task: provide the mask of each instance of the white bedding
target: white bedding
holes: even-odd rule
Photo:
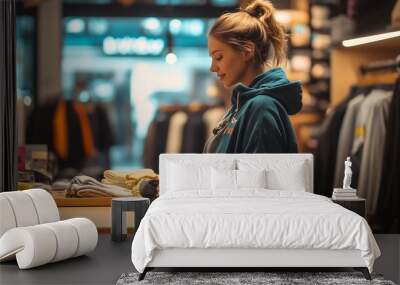
[[[155,249],[176,248],[270,248],[279,249],[283,248],[296,249],[356,249],[361,251],[361,255],[370,271],[376,258],[380,256],[380,251],[378,247],[367,222],[360,216],[332,202],[328,198],[306,192],[251,189],[236,191],[218,191],[218,197],[213,193],[203,193],[199,196],[198,191],[190,191],[166,193],[152,203],[141,223],[134,238],[132,246],[132,261],[136,269],[141,273],[152,258]]]

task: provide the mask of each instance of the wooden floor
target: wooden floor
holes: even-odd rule
[[[99,235],[99,242],[96,250],[88,255],[55,263],[32,269],[26,270],[19,270],[17,266],[16,262],[11,262],[0,264],[0,285],[17,284],[115,284],[122,273],[134,271],[130,256],[132,238],[120,243],[112,242],[109,235]],[[376,239],[382,252],[382,257],[375,262],[374,272],[383,274],[386,279],[391,280],[398,284],[400,283],[400,235],[376,235]]]

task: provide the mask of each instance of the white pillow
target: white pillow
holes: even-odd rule
[[[267,184],[266,171],[264,170],[236,170],[237,182],[237,187],[240,188],[267,188]]]
[[[221,189],[230,190],[235,190],[237,189],[236,170],[226,169],[220,169],[212,168],[211,171],[211,176],[212,186],[211,186],[213,190]]]
[[[164,193],[171,191],[183,191],[188,190],[207,191],[211,191],[211,168],[222,169],[235,169],[235,160],[231,159],[211,159],[204,155],[200,155],[193,158],[180,158],[168,159],[165,166],[166,174],[168,174],[160,179],[164,179],[166,188]]]
[[[238,170],[234,170],[218,169],[212,168],[211,172],[212,174],[212,189],[215,190],[221,189],[230,190],[236,190],[242,188],[266,188],[266,170],[256,171]]]
[[[267,171],[267,188],[273,190],[301,191],[306,192],[306,178],[303,171],[302,167],[292,169],[289,173],[272,169]]]
[[[237,164],[239,170],[255,170],[266,169],[266,177],[267,187],[265,188],[276,190],[305,191],[311,188],[309,179],[310,175],[307,161],[303,160],[279,159],[270,160],[254,159],[238,159]]]
[[[210,174],[211,168],[206,166],[205,167],[193,165],[187,165],[176,163],[170,162],[168,165],[168,186],[169,191],[179,191],[205,189],[211,189],[211,172]]]

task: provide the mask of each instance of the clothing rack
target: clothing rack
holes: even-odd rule
[[[360,67],[360,71],[363,75],[370,72],[383,71],[396,71],[400,74],[400,55],[399,55],[393,60],[386,60],[378,61],[363,65]]]

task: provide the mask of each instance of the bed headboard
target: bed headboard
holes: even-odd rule
[[[244,159],[258,161],[262,160],[272,164],[276,161],[284,161],[290,163],[304,162],[306,172],[305,170],[306,190],[308,192],[313,193],[313,154],[161,154],[159,160],[160,190],[160,194],[167,192],[168,179],[167,170],[169,162],[179,162],[186,161],[197,164],[211,165],[216,162],[221,160],[230,161],[237,167],[237,160]]]

